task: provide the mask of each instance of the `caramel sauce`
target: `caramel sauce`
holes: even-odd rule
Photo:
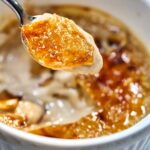
[[[93,62],[93,53],[94,49],[92,45],[89,44],[85,38],[80,32],[73,22],[66,18],[61,17],[56,15],[53,16],[55,17],[50,18],[47,20],[39,21],[31,23],[32,24],[24,25],[21,29],[23,37],[23,38],[26,42],[27,47],[29,52],[37,62],[46,67],[49,68],[56,70],[63,69],[68,69],[76,67],[83,65],[91,65]]]

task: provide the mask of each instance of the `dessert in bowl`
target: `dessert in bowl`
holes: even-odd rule
[[[18,139],[25,140],[30,146],[32,140],[35,145],[49,147],[53,146],[57,147],[58,142],[59,148],[64,147],[76,148],[82,146],[86,148],[86,144],[96,148],[99,144],[99,147],[105,146],[107,150],[112,143],[112,138],[118,138],[118,142],[123,141],[123,136],[138,134],[141,130],[137,129],[145,119],[145,127],[140,127],[145,129],[138,138],[148,130],[149,124],[149,56],[148,51],[144,44],[133,33],[126,25],[111,15],[103,11],[90,7],[71,5],[57,5],[51,4],[48,6],[37,6],[28,4],[27,10],[31,15],[40,14],[45,12],[56,13],[72,19],[81,27],[92,35],[103,57],[104,65],[100,73],[93,75],[74,75],[73,73],[64,71],[54,71],[44,68],[33,62],[22,48],[18,33],[17,22],[13,19],[3,27],[2,33],[9,35],[2,44],[2,65],[1,74],[3,81],[1,84],[1,108],[2,112],[0,116],[0,121],[3,123],[23,131],[43,136],[30,135],[21,131],[7,127],[2,124],[0,129],[3,129],[2,136],[6,132],[12,136],[10,140],[14,137]],[[77,143],[73,145],[73,140],[62,140],[62,138],[67,139],[76,139]],[[128,139],[124,137],[124,143]],[[7,38],[10,38],[9,43]],[[96,2],[100,5],[102,3]],[[135,138],[132,142],[137,139]]]

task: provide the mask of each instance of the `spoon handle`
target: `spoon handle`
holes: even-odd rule
[[[18,0],[0,0],[3,2],[13,10],[16,14],[19,20],[20,25],[23,25],[24,21],[23,20],[25,13],[24,15],[24,11],[20,4],[16,1]]]

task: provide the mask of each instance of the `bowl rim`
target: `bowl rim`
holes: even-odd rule
[[[36,135],[19,130],[16,129],[8,126],[2,123],[0,123],[0,131],[6,133],[6,134],[14,137],[27,142],[33,143],[38,145],[42,145],[51,147],[57,147],[66,148],[73,147],[75,148],[80,147],[84,147],[100,145],[105,145],[109,143],[115,142],[119,142],[126,139],[129,139],[129,137],[136,136],[141,134],[141,131],[145,136],[145,133],[150,134],[150,114],[147,115],[147,116],[143,118],[143,119],[133,126],[127,129],[120,132],[105,136],[95,138],[83,139],[63,139],[47,137]],[[143,132],[144,131],[146,132]]]

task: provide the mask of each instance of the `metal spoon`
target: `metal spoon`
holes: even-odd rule
[[[31,21],[36,18],[33,16],[28,16],[25,12],[22,7],[18,2],[17,0],[0,0],[3,2],[13,10],[16,14],[18,18],[20,25],[21,26],[27,22]]]
[[[69,66],[64,66],[67,64],[62,61],[62,59],[64,59],[65,54],[63,57],[61,53],[60,55],[60,51],[54,48],[53,51],[48,49],[44,50],[42,49],[44,52],[41,54],[42,53],[37,51],[41,51],[41,47],[43,47],[45,48],[47,45],[40,39],[37,38],[38,36],[35,38],[38,39],[37,41],[41,40],[41,46],[37,46],[36,50],[30,49],[28,45],[27,47],[26,41],[22,38],[22,42],[25,48],[28,49],[29,53],[30,53],[32,58],[41,65],[47,68],[55,70],[67,70],[68,67],[69,69]],[[102,58],[96,45],[92,36],[77,25],[71,20],[70,21],[66,21],[72,25],[70,26],[74,26],[76,28],[71,28],[71,30],[77,30],[80,38],[81,36],[79,35],[81,35],[85,38],[87,46],[89,46],[89,43],[93,48],[94,49],[93,56],[93,63],[90,65],[82,65],[77,67],[76,65],[72,66],[70,66],[71,69],[70,70],[76,72],[74,73],[87,74],[93,74],[98,73],[101,68],[103,63]],[[41,20],[42,17],[46,18],[51,18],[51,14],[46,13],[48,14],[39,15],[40,16],[39,19],[37,14],[37,16],[30,16],[26,14],[21,6],[17,1],[18,0],[0,0],[9,6],[16,14],[19,20],[20,24],[20,26],[22,26],[27,23],[29,23],[33,21],[33,19],[37,19]],[[54,63],[49,63],[52,62],[52,58],[60,57],[62,58],[56,63],[59,64],[56,68],[54,67],[56,62],[54,60]],[[64,34],[64,37],[66,37],[66,35],[71,35],[69,34],[74,32],[70,32],[70,29],[69,29],[65,32],[68,32],[68,34]],[[63,25],[59,27],[57,26],[58,29],[64,30]],[[59,46],[56,44],[59,42],[53,42],[53,46],[55,43],[55,47]],[[65,43],[61,42],[64,40],[60,40],[60,45],[62,45]],[[54,31],[58,32],[58,36],[63,36],[56,30]],[[72,42],[74,42],[73,39],[77,40],[75,38],[71,38],[71,41]],[[83,50],[84,48],[84,47],[81,39],[81,48],[83,45]],[[53,57],[53,54],[54,52],[56,56],[55,56]],[[53,22],[55,23],[58,20],[55,18],[56,21]],[[49,36],[46,35],[46,39],[48,37],[49,39]],[[64,51],[68,51],[68,47],[67,49]],[[80,47],[79,51],[82,50]],[[52,57],[49,57],[51,56],[51,52],[52,53]],[[74,63],[76,63],[76,60],[74,59],[75,60]],[[54,14],[53,17],[56,17]],[[50,30],[50,34],[51,36],[51,32]],[[61,64],[59,61],[61,60]],[[60,20],[64,20],[64,17],[63,19]],[[43,40],[46,41],[44,38]],[[62,21],[61,21],[62,23],[64,22]],[[74,37],[73,34],[72,37]],[[41,39],[42,35],[41,37],[39,36]],[[37,45],[36,42],[35,45]],[[69,45],[68,45],[69,47],[71,46]]]

